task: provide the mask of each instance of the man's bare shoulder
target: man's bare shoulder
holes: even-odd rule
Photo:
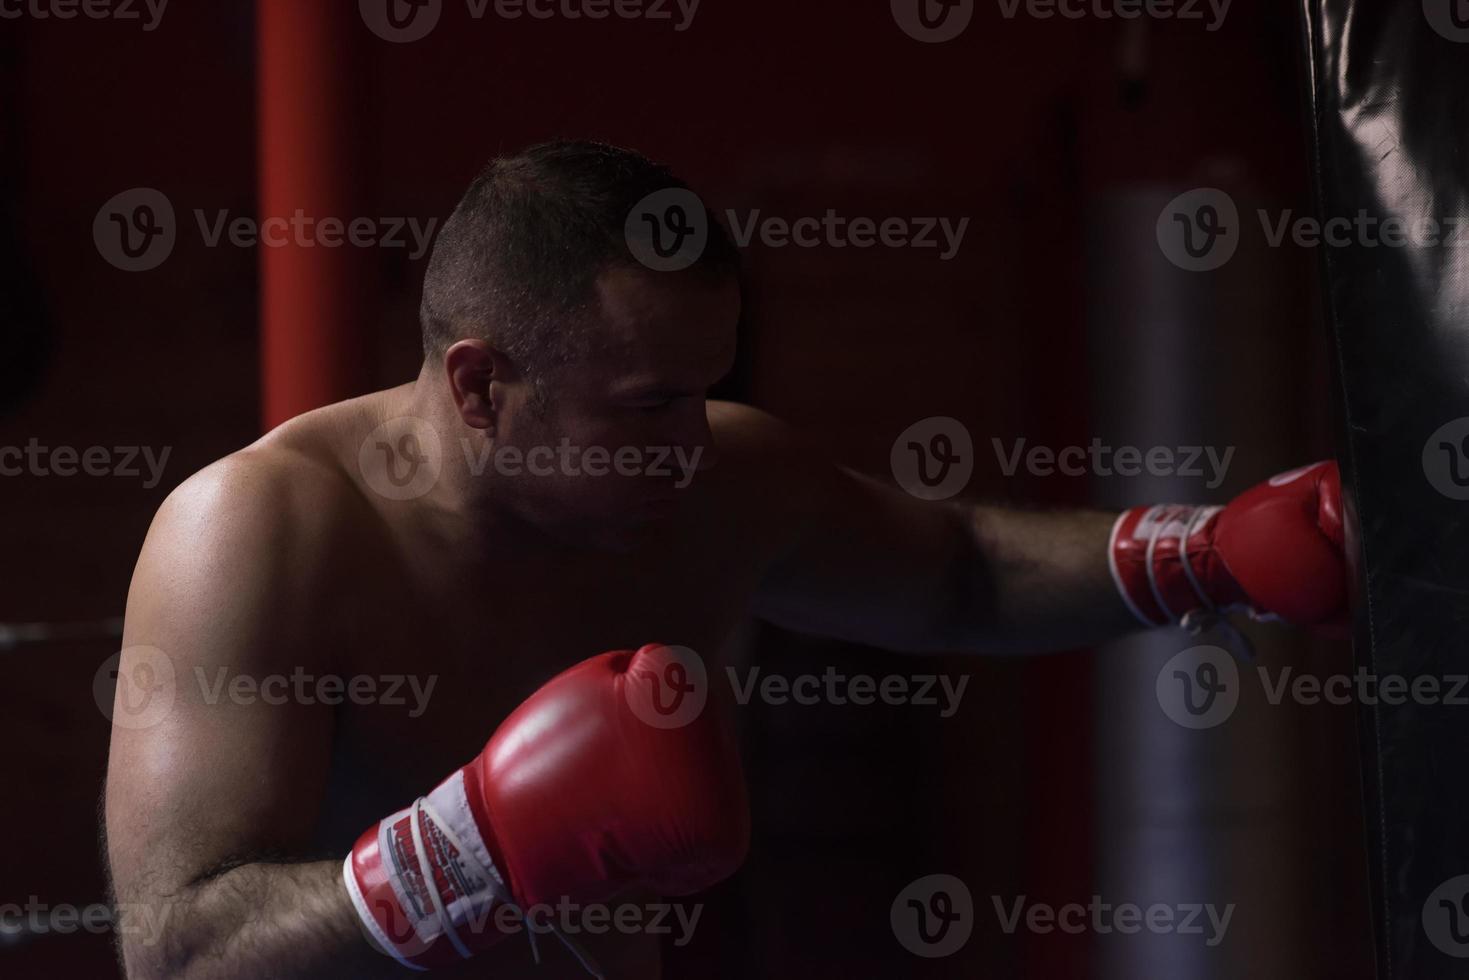
[[[814,441],[786,422],[768,412],[749,405],[710,400],[707,411],[711,430],[718,452],[718,463],[710,472],[716,485],[728,491],[719,496],[728,506],[748,520],[766,524],[773,534],[782,534],[830,496],[833,482],[839,478],[839,472]]]
[[[797,430],[771,413],[749,405],[727,401],[711,400],[707,404],[707,415],[711,429],[722,457],[733,457],[742,462],[775,461],[801,452],[806,443]]]
[[[185,480],[168,496],[155,519],[154,527],[198,539],[247,537],[295,549],[320,543],[323,536],[331,534],[348,510],[361,510],[362,501],[354,483],[332,462],[282,444],[257,443],[214,462]]]
[[[767,506],[780,507],[787,505],[799,507],[830,491],[830,482],[840,474],[832,460],[815,439],[771,413],[749,405],[720,401],[709,401],[707,411],[711,431],[720,456],[715,472],[723,472],[723,478],[744,489],[752,482],[769,487],[775,480],[782,489],[780,494],[760,494]]]
[[[335,626],[350,619],[343,607],[355,586],[365,540],[372,540],[375,512],[363,501],[351,479],[332,460],[284,440],[265,439],[205,467],[178,486],[161,505],[144,542],[129,589],[124,644],[155,646],[196,663],[235,663],[262,669],[276,663],[296,664],[312,654]]]
[[[201,531],[232,536],[237,532],[297,550],[325,545],[336,535],[363,531],[361,524],[373,516],[363,496],[359,476],[352,466],[361,440],[374,421],[374,395],[329,405],[289,420],[251,444],[203,468],[179,485],[161,506],[155,525],[191,533]]]
[[[171,584],[185,595],[222,581],[244,586],[255,584],[276,593],[292,590],[312,591],[351,569],[351,554],[370,538],[378,516],[364,499],[336,444],[317,419],[315,424],[289,423],[252,444],[201,469],[175,488],[156,513],[139,559],[134,584]]]

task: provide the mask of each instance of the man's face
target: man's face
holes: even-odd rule
[[[555,534],[598,546],[624,547],[640,529],[673,513],[695,482],[695,471],[714,464],[714,448],[706,414],[706,391],[733,367],[739,288],[733,276],[714,281],[697,275],[661,273],[639,268],[616,268],[602,274],[596,284],[598,352],[557,371],[547,386],[545,412],[539,415],[520,404],[502,422],[499,443],[517,448],[526,461],[513,489],[524,513]]]

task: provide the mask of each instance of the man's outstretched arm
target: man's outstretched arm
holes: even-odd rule
[[[1225,507],[1139,507],[1120,514],[1081,510],[1040,510],[922,501],[871,478],[835,467],[778,420],[748,407],[710,406],[733,447],[732,461],[778,492],[750,496],[751,504],[778,544],[757,598],[757,614],[784,627],[905,651],[1036,652],[1096,644],[1137,629],[1174,623],[1191,614],[1244,610],[1308,625],[1335,622],[1344,616],[1346,572],[1342,555],[1340,493],[1334,464],[1321,464],[1275,478]]]

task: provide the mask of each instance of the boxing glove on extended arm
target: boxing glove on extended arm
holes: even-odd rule
[[[1344,555],[1340,478],[1336,463],[1326,461],[1281,474],[1241,495],[1226,506],[1157,505],[1124,511],[1113,527],[1109,549],[1112,575],[1125,602],[1140,621],[1153,627],[1179,622],[1194,613],[1244,611],[1259,619],[1278,618],[1297,625],[1332,626],[1345,621],[1347,572]]]
[[[494,943],[520,922],[496,913],[567,903],[596,903],[637,884],[668,894],[686,894],[715,884],[738,868],[748,847],[748,810],[742,773],[733,737],[713,703],[663,719],[649,712],[661,691],[681,698],[688,692],[678,649],[654,645],[603,654],[568,669],[537,691],[499,726],[483,752],[424,797],[364,832],[344,865],[344,881],[361,921],[378,946],[404,964],[421,969],[458,961]]]

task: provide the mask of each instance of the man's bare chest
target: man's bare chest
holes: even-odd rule
[[[339,639],[347,692],[356,684],[363,697],[347,697],[338,710],[328,808],[322,821],[322,845],[335,846],[384,813],[410,802],[478,753],[501,721],[519,704],[558,672],[597,653],[657,642],[691,647],[714,667],[733,633],[746,618],[756,579],[750,563],[737,555],[670,549],[664,552],[529,570],[523,575],[457,583],[387,567],[364,581],[354,613]]]

